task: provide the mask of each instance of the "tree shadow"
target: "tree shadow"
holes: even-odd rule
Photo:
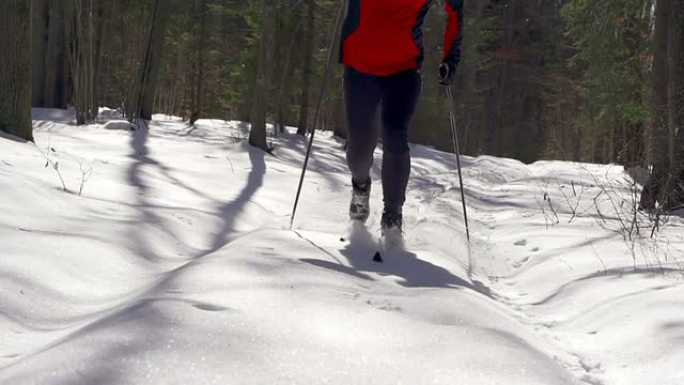
[[[87,365],[78,365],[82,369],[58,370],[52,375],[51,382],[58,384],[119,384],[122,380],[122,374],[126,373],[125,367],[129,362],[136,363],[131,358],[149,352],[157,351],[155,347],[168,342],[167,330],[173,327],[175,320],[158,307],[165,302],[183,306],[191,306],[199,311],[214,312],[232,311],[232,309],[209,303],[180,298],[156,297],[147,297],[130,304],[126,304],[115,308],[106,314],[89,322],[70,333],[42,348],[14,362],[6,367],[14,367],[22,365],[26,368],[31,358],[46,354],[59,354],[58,352],[48,353],[67,344],[78,346],[82,345],[93,354],[83,358]],[[112,329],[125,330],[124,337],[120,340],[112,340],[107,336]],[[57,358],[53,363],[57,365],[61,359]]]
[[[327,187],[334,191],[338,191],[347,186],[351,191],[351,178],[349,175],[344,150],[339,151],[335,150],[331,151],[329,146],[318,143],[314,141],[311,154],[309,166],[309,170],[315,170],[321,178],[327,182]],[[274,155],[279,159],[293,165],[303,165],[303,160],[307,151],[308,143],[308,138],[294,134],[283,134],[276,139],[280,145],[274,148]],[[338,180],[334,175],[342,175],[348,178],[348,186]],[[372,171],[377,176],[380,170],[375,161]],[[315,182],[307,182],[307,184],[315,184]]]
[[[94,351],[93,357],[88,358],[90,364],[87,369],[76,372],[77,378],[72,374],[65,374],[62,379],[57,378],[55,382],[64,384],[83,383],[113,384],[121,382],[121,374],[126,372],[129,357],[142,354],[146,351],[152,351],[167,338],[170,332],[168,328],[172,323],[169,317],[158,311],[150,311],[149,307],[162,300],[186,302],[201,311],[219,311],[223,309],[214,305],[194,302],[182,299],[158,298],[150,298],[161,287],[176,275],[167,273],[152,286],[137,292],[129,293],[117,300],[118,304],[106,310],[95,312],[105,314],[61,339],[24,358],[18,362],[53,349],[72,340],[88,341],[92,333],[124,323],[130,325],[130,338],[124,343],[116,343],[104,345]],[[132,162],[126,173],[127,183],[135,189],[135,200],[130,206],[137,211],[136,223],[127,233],[131,251],[136,257],[155,262],[164,259],[154,249],[153,241],[149,237],[152,231],[161,230],[173,238],[177,238],[173,231],[165,225],[165,220],[158,213],[159,206],[152,203],[151,198],[152,189],[145,177],[146,168],[151,167],[160,171],[162,175],[173,184],[192,192],[207,197],[202,192],[187,186],[170,174],[170,169],[151,156],[148,149],[149,129],[146,125],[131,133],[131,152],[129,156]],[[132,304],[125,298],[141,298]]]
[[[121,374],[126,372],[128,359],[156,349],[169,335],[170,318],[163,313],[149,315],[149,296],[176,276],[175,271],[164,273],[154,285],[141,291],[133,290],[102,309],[73,320],[83,325],[65,339],[61,338],[20,359],[17,363],[24,362],[38,354],[43,354],[73,339],[83,343],[83,338],[89,338],[91,331],[111,327],[121,322],[131,324],[130,340],[125,344],[105,344],[93,350],[93,356],[87,358],[88,367],[75,374],[65,372],[55,379],[57,383],[92,383],[105,384],[122,382]],[[177,238],[160,212],[161,206],[154,204],[153,195],[156,191],[148,176],[150,170],[158,171],[168,180],[175,185],[201,195],[202,192],[185,185],[169,173],[170,169],[152,156],[148,147],[150,133],[146,127],[130,133],[130,164],[124,174],[125,182],[134,189],[133,200],[129,206],[135,210],[135,222],[124,231],[130,252],[134,257],[156,262],[163,259],[155,245],[152,231],[162,231],[172,237]],[[251,169],[246,184],[236,199],[222,205],[217,201],[218,213],[214,212],[222,221],[211,243],[211,250],[202,251],[203,256],[224,247],[234,234],[236,221],[262,185],[266,170],[265,153],[253,148],[248,148]],[[214,312],[226,310],[212,304],[187,302],[197,310]],[[144,307],[143,316],[131,317],[122,315],[136,313]],[[129,299],[138,300],[131,306]]]
[[[107,310],[96,312],[105,314],[64,337],[25,357],[21,361],[54,349],[73,340],[88,341],[92,332],[123,323],[132,323],[130,331],[132,338],[126,343],[114,343],[100,346],[89,360],[90,364],[86,370],[76,372],[77,378],[72,374],[63,374],[63,378],[55,378],[56,383],[70,384],[77,383],[86,383],[111,384],[121,382],[121,374],[126,372],[127,358],[154,349],[163,341],[169,331],[163,326],[170,323],[167,317],[159,312],[147,312],[155,318],[149,319],[144,317],[136,319],[135,314],[150,301],[143,298],[132,305],[123,298],[120,303]],[[149,134],[148,127],[131,132],[131,153],[129,157],[133,161],[126,173],[127,182],[135,189],[135,198],[133,206],[138,212],[137,224],[127,232],[127,237],[130,241],[130,249],[135,256],[150,261],[158,261],[163,258],[156,254],[148,237],[151,229],[162,229],[173,236],[172,231],[164,226],[164,221],[155,211],[150,201],[150,186],[144,177],[144,168],[151,166],[162,168],[160,163],[149,155],[147,144]],[[130,293],[122,298],[129,296],[144,298],[149,291],[145,290],[139,293]],[[107,365],[100,365],[104,361]]]
[[[159,166],[158,162],[150,157],[147,146],[147,142],[149,133],[147,127],[131,132],[131,141],[132,153],[130,156],[134,161],[128,170],[127,175],[129,185],[136,189],[136,207],[139,212],[139,220],[140,226],[132,230],[129,236],[132,241],[131,243],[136,246],[136,254],[148,260],[157,260],[160,258],[155,255],[146,239],[146,230],[144,226],[159,225],[163,222],[162,218],[150,209],[149,194],[150,187],[144,179],[142,174],[143,168],[150,165]]]
[[[234,227],[236,222],[246,205],[250,203],[252,198],[262,186],[266,169],[265,159],[266,153],[251,146],[247,148],[251,166],[250,172],[245,185],[238,196],[233,200],[219,207],[216,214],[221,218],[222,222],[220,227],[216,232],[213,240],[209,249],[202,252],[198,257],[210,254],[220,249],[232,241],[231,235],[234,233]]]
[[[203,197],[210,200],[213,199],[202,191],[194,188],[183,182],[177,178],[171,175],[171,168],[148,156],[147,143],[150,134],[148,126],[131,133],[132,137],[132,145],[134,153],[133,152],[132,158],[138,163],[136,167],[140,167],[144,165],[150,165],[156,167],[166,179],[174,185],[182,188],[193,194]],[[130,177],[131,173],[129,171],[129,181],[133,182],[135,187],[147,187],[142,184],[138,184],[140,180],[135,181]],[[136,172],[139,170],[133,170]]]
[[[143,169],[150,166],[156,168],[172,185],[182,188],[195,195],[200,196],[210,201],[216,200],[203,192],[188,185],[171,174],[171,169],[150,156],[147,144],[149,137],[149,126],[131,132],[131,141],[132,153],[129,157],[134,160],[127,173],[128,184],[136,189],[136,201],[134,206],[140,213],[139,223],[141,227],[152,226],[165,232],[174,239],[178,238],[172,230],[164,226],[164,219],[154,209],[160,207],[150,202],[150,187],[143,175]],[[138,255],[148,260],[159,260],[160,256],[155,256],[144,237],[146,232],[144,228],[139,228],[131,232],[132,244],[136,246]]]

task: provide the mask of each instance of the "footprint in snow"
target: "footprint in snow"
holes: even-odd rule
[[[219,311],[223,311],[228,310],[228,308],[221,306],[204,303],[196,303],[192,305],[198,309],[206,311],[210,311],[214,312]]]
[[[527,245],[527,241],[526,239],[522,239],[517,241],[513,244],[516,246],[525,246]]]
[[[181,215],[176,213],[172,213],[171,215],[178,220],[183,223],[187,225],[192,226],[193,223],[192,220]]]
[[[398,312],[403,311],[403,308],[400,306],[393,305],[391,301],[386,300],[382,300],[376,301],[369,299],[365,302],[369,305],[376,308],[377,309],[385,311],[396,311]]]
[[[525,265],[530,259],[530,257],[528,256],[526,257],[513,263],[513,267],[517,269]]]
[[[577,358],[580,366],[587,374],[600,374],[604,373],[601,362],[597,362],[584,358],[583,358],[578,355],[574,354]]]
[[[530,250],[532,252],[537,252],[541,249],[539,247],[535,247]]]

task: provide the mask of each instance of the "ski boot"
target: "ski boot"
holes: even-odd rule
[[[353,190],[349,210],[349,214],[350,220],[356,220],[365,223],[369,216],[369,205],[371,186],[370,180],[363,184],[358,184],[352,181]]]
[[[404,243],[402,227],[402,214],[384,212],[381,221],[381,233],[384,243],[385,249],[404,249]]]

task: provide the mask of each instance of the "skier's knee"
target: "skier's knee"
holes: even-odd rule
[[[384,138],[383,143],[383,151],[396,154],[402,154],[409,151],[408,138],[406,134],[400,133],[402,134],[396,134],[388,135]]]

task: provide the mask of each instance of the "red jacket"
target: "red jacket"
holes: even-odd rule
[[[341,49],[341,62],[363,73],[382,76],[395,74],[406,70],[419,68],[423,60],[422,25],[433,0],[349,0],[347,17],[343,27]],[[444,40],[445,51],[442,60],[455,68],[460,59],[463,18],[462,14],[463,0],[444,0],[448,18],[448,23]]]

